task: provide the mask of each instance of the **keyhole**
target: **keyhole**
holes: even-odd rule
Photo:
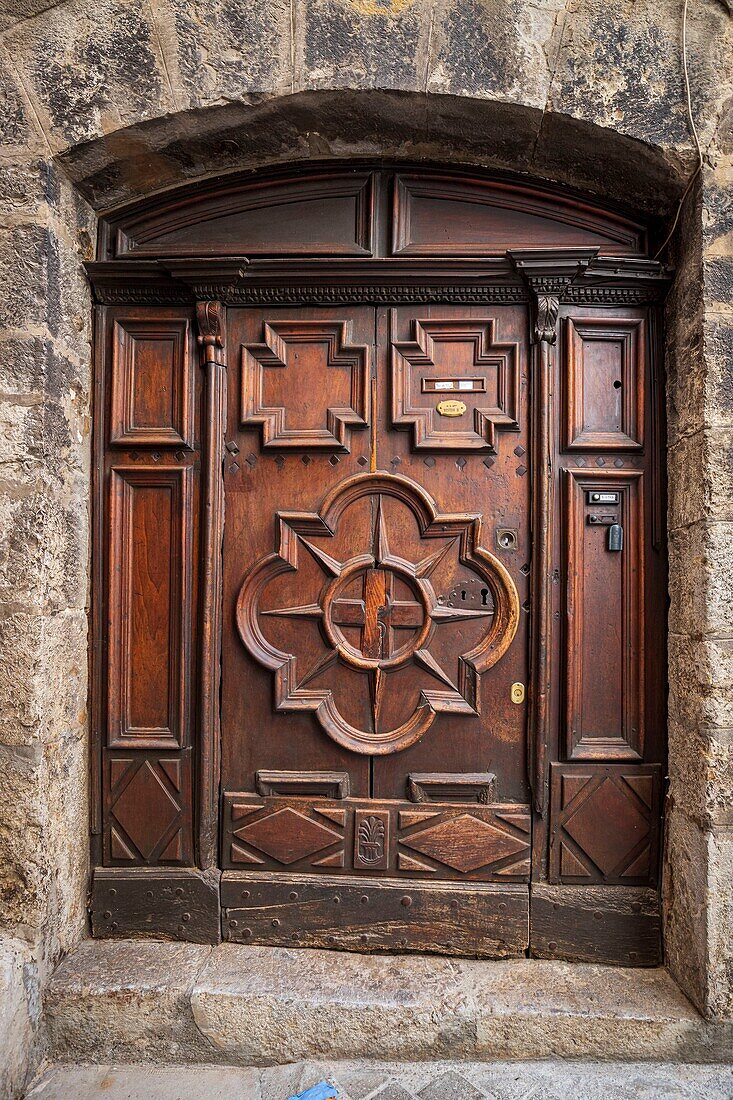
[[[615,380],[613,383],[613,387],[618,390],[622,387],[622,382],[619,380]]]
[[[487,607],[488,603],[489,591],[487,588],[482,588],[481,593],[482,601],[482,605]]]
[[[461,593],[461,597],[462,601],[466,601],[467,595],[466,590],[462,590]]]

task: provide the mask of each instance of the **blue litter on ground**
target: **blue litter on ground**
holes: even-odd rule
[[[298,1094],[290,1097],[289,1100],[338,1100],[338,1095],[335,1088],[327,1082],[323,1081]]]

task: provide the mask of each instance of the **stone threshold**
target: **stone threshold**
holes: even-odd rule
[[[61,963],[49,984],[45,1005],[48,1042],[47,1057],[55,1062],[207,1064],[265,1066],[303,1061],[364,1059],[406,1062],[447,1059],[530,1061],[549,1058],[692,1063],[733,1061],[733,1025],[704,1022],[664,969],[630,969],[534,960],[478,961],[427,956],[373,956],[331,951],[231,945],[212,947],[141,939],[87,941]]]

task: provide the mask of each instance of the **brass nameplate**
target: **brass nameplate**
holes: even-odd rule
[[[438,412],[441,416],[452,417],[457,417],[462,415],[466,412],[467,408],[466,404],[460,400],[450,399],[439,402],[436,407]]]

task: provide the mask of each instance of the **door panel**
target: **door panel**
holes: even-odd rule
[[[378,759],[374,767],[374,796],[402,798],[411,774],[494,772],[493,798],[526,803],[529,799],[526,771],[526,705],[511,701],[511,684],[527,685],[528,601],[530,562],[529,501],[530,494],[526,310],[522,307],[428,306],[379,311],[378,363],[387,382],[379,391],[377,464],[421,483],[443,511],[481,517],[480,545],[494,555],[508,573],[520,608],[516,636],[496,666],[481,676],[477,694],[477,713],[453,716],[437,722],[423,738],[398,756]],[[490,595],[470,564],[448,554],[432,578],[439,602],[448,609],[481,609]],[[432,643],[436,661],[454,677],[457,658],[481,631],[481,620],[468,620],[441,627]],[[445,391],[427,392],[427,385],[448,378],[457,384],[449,397],[465,404],[466,412],[456,417],[441,416],[435,408]],[[424,412],[406,419],[393,397],[404,386],[408,367],[412,399]],[[424,332],[432,333],[430,353],[421,359],[411,351]],[[480,389],[472,391],[457,388],[466,380],[479,380]],[[422,447],[428,436],[432,436],[429,452]]]
[[[227,443],[228,456],[225,463],[226,521],[224,544],[224,629],[222,649],[222,789],[255,791],[257,771],[346,772],[352,794],[369,796],[369,759],[348,751],[325,734],[309,710],[273,707],[273,673],[250,657],[237,630],[237,603],[245,576],[256,562],[275,554],[280,543],[279,512],[314,514],[325,495],[345,480],[368,469],[370,452],[369,413],[374,337],[374,310],[367,307],[352,309],[231,309],[228,318],[230,356]],[[297,555],[297,575],[288,563],[267,587],[263,612],[301,605],[322,589],[325,574],[317,558],[301,546]],[[298,668],[312,672],[327,652],[316,620],[307,616],[265,615],[270,643],[287,654],[297,649]],[[350,669],[342,669],[342,706],[351,724],[368,722],[368,697],[360,689],[360,677]],[[358,536],[354,526],[329,541],[329,555],[348,555],[349,538]],[[301,538],[285,527],[295,547]],[[367,538],[366,527],[357,533]]]
[[[236,366],[230,369],[226,472],[227,517],[224,547],[224,636],[222,682],[222,866],[228,874],[256,874],[275,884],[279,876],[361,876],[378,898],[382,881],[525,884],[529,879],[531,822],[526,774],[525,707],[512,701],[511,684],[526,684],[529,480],[526,310],[443,307],[419,310],[323,309],[230,310],[228,328]],[[518,907],[516,937],[526,946],[527,906]],[[305,910],[298,926],[315,934],[312,913]],[[484,904],[473,895],[463,899],[469,907]],[[234,939],[240,918],[229,913]]]

